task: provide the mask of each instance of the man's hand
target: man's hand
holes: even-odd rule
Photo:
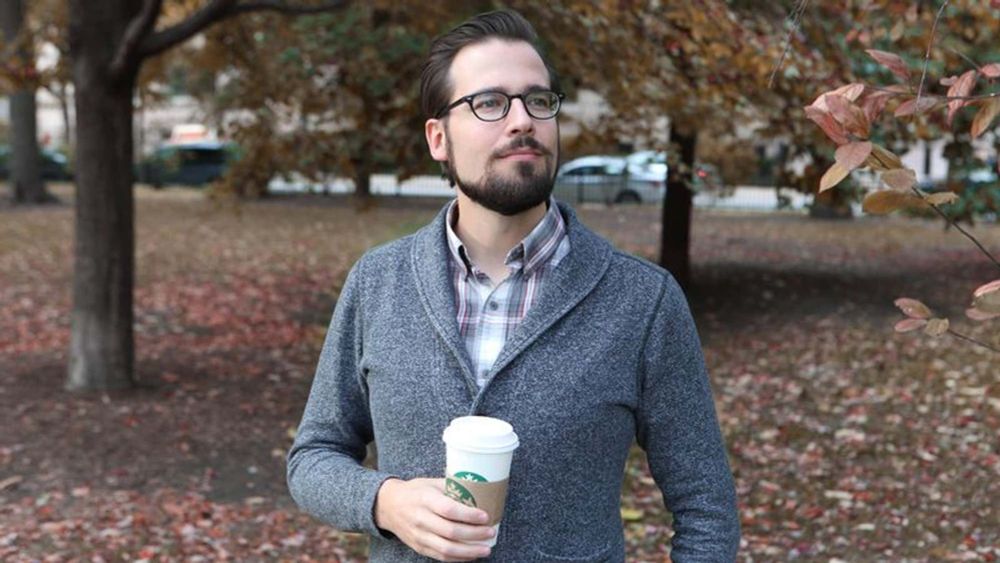
[[[486,524],[489,518],[485,511],[466,506],[443,495],[445,479],[415,479],[408,481],[389,479],[383,483],[377,494],[375,505],[375,519],[376,525],[395,534],[400,540],[420,554],[443,561],[467,561],[490,555],[490,547],[471,545],[462,542],[487,540],[493,536],[493,527]]]

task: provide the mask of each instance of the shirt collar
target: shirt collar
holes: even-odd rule
[[[529,275],[552,258],[566,232],[565,222],[554,199],[550,197],[546,214],[525,238],[507,253],[505,263],[509,268],[523,270],[524,275]],[[465,275],[478,274],[478,270],[468,257],[465,247],[453,229],[457,221],[458,208],[457,199],[452,201],[447,211],[445,224],[448,244],[452,257],[463,270]]]

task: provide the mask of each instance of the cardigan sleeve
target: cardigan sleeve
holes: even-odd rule
[[[325,340],[303,416],[296,437],[287,457],[287,481],[291,495],[300,508],[327,524],[344,531],[355,531],[381,535],[374,522],[373,511],[376,495],[381,484],[393,475],[362,467],[367,444],[374,440],[367,391],[361,369],[363,349],[362,326],[362,270],[360,261],[349,274],[340,295]]]
[[[647,454],[652,474],[663,494],[666,507],[674,516],[671,559],[678,563],[709,561],[735,561],[740,534],[734,479],[729,467],[698,336],[684,294],[669,273],[665,279],[658,305],[648,328],[641,368],[642,393],[637,416],[637,441]]]

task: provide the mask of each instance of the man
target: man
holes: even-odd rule
[[[494,561],[623,561],[625,554],[619,501],[624,467],[633,438],[647,451],[651,470],[674,517],[673,561],[726,561],[734,559],[739,537],[735,494],[695,328],[680,288],[665,270],[619,251],[579,223],[570,209],[550,199],[559,153],[558,115],[561,100],[555,75],[543,59],[531,24],[512,11],[481,14],[435,40],[422,76],[421,93],[430,155],[443,165],[458,194],[431,224],[410,236],[368,252],[351,270],[337,304],[299,431],[288,457],[289,490],[302,508],[336,528],[371,533],[371,561],[463,561],[484,557]],[[521,439],[511,467],[506,507],[495,548],[467,543],[492,537],[484,512],[444,497],[445,448],[440,435],[451,419],[465,415],[493,416],[510,422]],[[370,441],[378,445],[378,470],[360,464]]]

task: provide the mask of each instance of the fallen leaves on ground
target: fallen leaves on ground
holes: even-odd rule
[[[194,190],[138,191],[136,319],[138,389],[108,394],[72,395],[62,391],[69,334],[72,210],[69,206],[0,212],[0,448],[0,559],[58,561],[364,560],[366,538],[333,530],[298,512],[284,488],[284,456],[301,413],[335,297],[353,260],[366,248],[413,230],[433,217],[442,201],[384,199],[378,208],[359,216],[346,198],[284,198],[242,205],[238,213],[211,208]],[[788,214],[762,215],[696,211],[692,239],[694,286],[689,299],[697,319],[738,490],[743,531],[742,560],[997,560],[1000,556],[1000,357],[956,340],[892,332],[901,314],[892,302],[901,295],[916,297],[978,339],[995,343],[997,325],[961,319],[971,291],[996,277],[993,267],[959,236],[930,221],[867,217],[848,222],[819,221]],[[630,561],[669,561],[670,519],[641,452],[635,449],[627,466],[621,507]],[[657,253],[659,211],[654,207],[583,206],[580,217],[630,252],[651,258]],[[973,231],[990,249],[1000,248],[1000,227],[980,224]]]

